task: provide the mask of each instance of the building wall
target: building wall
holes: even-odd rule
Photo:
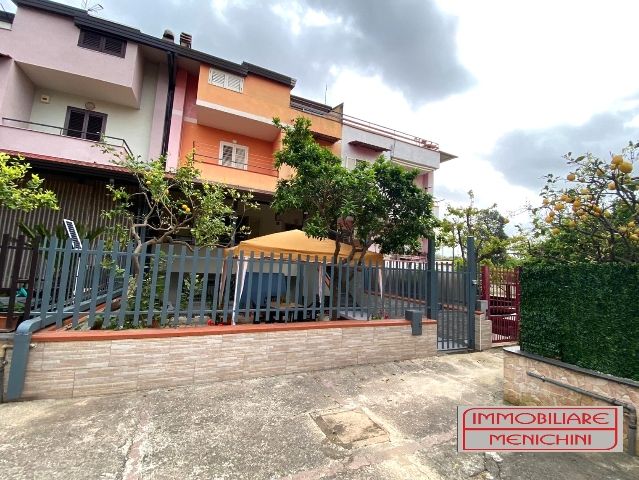
[[[0,118],[11,118],[11,119],[28,121],[30,117],[32,108],[35,88],[33,83],[16,63],[11,59],[3,59],[0,59]]]
[[[80,31],[74,24],[73,19],[52,14],[24,7],[19,7],[11,30],[0,29],[0,43],[3,53],[9,54],[17,62],[33,70],[50,73],[48,81],[67,84],[69,91],[87,88],[89,79],[96,79],[102,82],[101,97],[113,102],[119,97],[125,105],[138,106],[141,99],[141,84],[139,80],[140,54],[137,44],[128,41],[124,58],[93,51],[78,46]],[[67,74],[61,78],[60,73]]]
[[[380,134],[358,129],[348,125],[343,125],[342,131],[343,135],[342,144],[342,158],[351,157],[369,160],[373,160],[382,154],[388,158],[392,157],[396,159],[411,162],[418,165],[429,168],[436,169],[440,167],[440,153],[436,152],[394,139]],[[378,152],[365,148],[349,145],[353,141],[357,141],[389,149],[389,152]]]
[[[236,92],[208,84],[210,66],[202,65],[200,69],[197,100],[215,105],[219,105],[262,118],[264,122],[270,124],[273,117],[278,117],[283,123],[288,124],[301,115],[310,119],[312,123],[312,130],[321,133],[338,138],[342,138],[342,126],[340,122],[319,116],[305,114],[297,110],[290,108],[290,89],[276,82],[252,75],[248,75],[244,81],[244,89],[243,93]],[[341,155],[339,142],[331,147],[334,153]]]
[[[177,336],[174,330],[148,330],[132,334],[128,331],[104,333],[95,331],[84,335],[80,332],[67,332],[61,342],[59,332],[40,332],[31,337],[35,346],[29,355],[22,399],[69,398],[140,391],[246,378],[253,378],[366,364],[405,360],[437,355],[436,321],[426,320],[421,337],[411,335],[411,325],[406,321],[336,322],[319,322],[311,324],[255,330],[254,326],[184,328],[182,333],[189,337]]]
[[[94,103],[96,112],[108,114],[105,135],[124,139],[136,156],[140,156],[146,160],[149,156],[149,139],[151,135],[156,99],[159,66],[152,64],[146,64],[144,70],[143,85],[140,109],[131,108],[98,100],[93,97],[85,97],[36,87],[30,121],[32,122],[59,127],[64,126],[68,106],[84,109],[85,103],[90,101]],[[42,103],[39,98],[43,94],[50,95],[50,104]],[[42,130],[50,132],[51,128]]]
[[[149,142],[149,157],[155,159],[160,156],[162,149],[162,144],[164,132],[164,127],[169,81],[167,66],[163,64],[158,66],[158,73],[157,84],[150,137]]]

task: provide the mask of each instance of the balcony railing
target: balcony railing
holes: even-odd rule
[[[129,155],[133,156],[133,153],[125,140],[121,138],[103,135],[99,133],[72,129],[44,124],[2,117],[3,125],[15,128],[37,132],[44,133],[78,139],[97,143],[102,142],[115,147],[122,147]]]
[[[239,162],[220,159],[220,146],[212,145],[194,141],[193,144],[194,156],[194,160],[209,164],[223,166],[221,167],[233,168],[274,177],[278,177],[278,171],[274,166],[274,160],[272,156],[267,157],[249,153],[248,157],[245,162]]]
[[[434,142],[396,130],[392,129],[370,122],[354,117],[329,110],[324,110],[319,108],[315,108],[299,101],[291,100],[290,106],[294,109],[310,114],[342,122],[345,125],[362,130],[377,134],[423,148],[434,151],[439,151],[439,145]]]

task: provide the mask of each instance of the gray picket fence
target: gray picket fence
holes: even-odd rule
[[[436,283],[427,264],[406,262],[400,265],[389,262],[361,265],[333,263],[330,259],[306,256],[272,258],[263,256],[233,257],[232,253],[223,250],[173,245],[157,245],[136,254],[132,243],[121,248],[116,242],[108,250],[102,240],[92,246],[85,241],[81,250],[74,250],[70,242],[59,243],[55,238],[50,243],[40,248],[40,263],[35,284],[34,303],[30,314],[41,318],[41,326],[54,324],[61,327],[66,320],[71,320],[73,328],[111,328],[242,323],[312,321],[333,318],[368,320],[388,318],[404,318],[405,310],[419,310],[432,318],[431,306],[436,304]],[[138,263],[140,275],[134,275]]]

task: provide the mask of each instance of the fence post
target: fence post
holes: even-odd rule
[[[429,319],[437,320],[438,316],[438,281],[435,258],[435,238],[433,237],[428,239],[428,243],[427,262],[428,260],[427,285],[428,290],[427,293],[427,314]]]
[[[477,299],[477,266],[475,262],[476,255],[474,237],[471,236],[467,238],[468,280],[468,290],[469,294],[468,301],[468,349],[475,349],[475,311]]]

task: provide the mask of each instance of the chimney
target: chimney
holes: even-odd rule
[[[180,36],[180,45],[186,48],[191,48],[192,42],[192,36],[189,34],[182,32]]]
[[[170,30],[166,29],[164,32],[162,39],[168,42],[174,43],[174,33]]]

